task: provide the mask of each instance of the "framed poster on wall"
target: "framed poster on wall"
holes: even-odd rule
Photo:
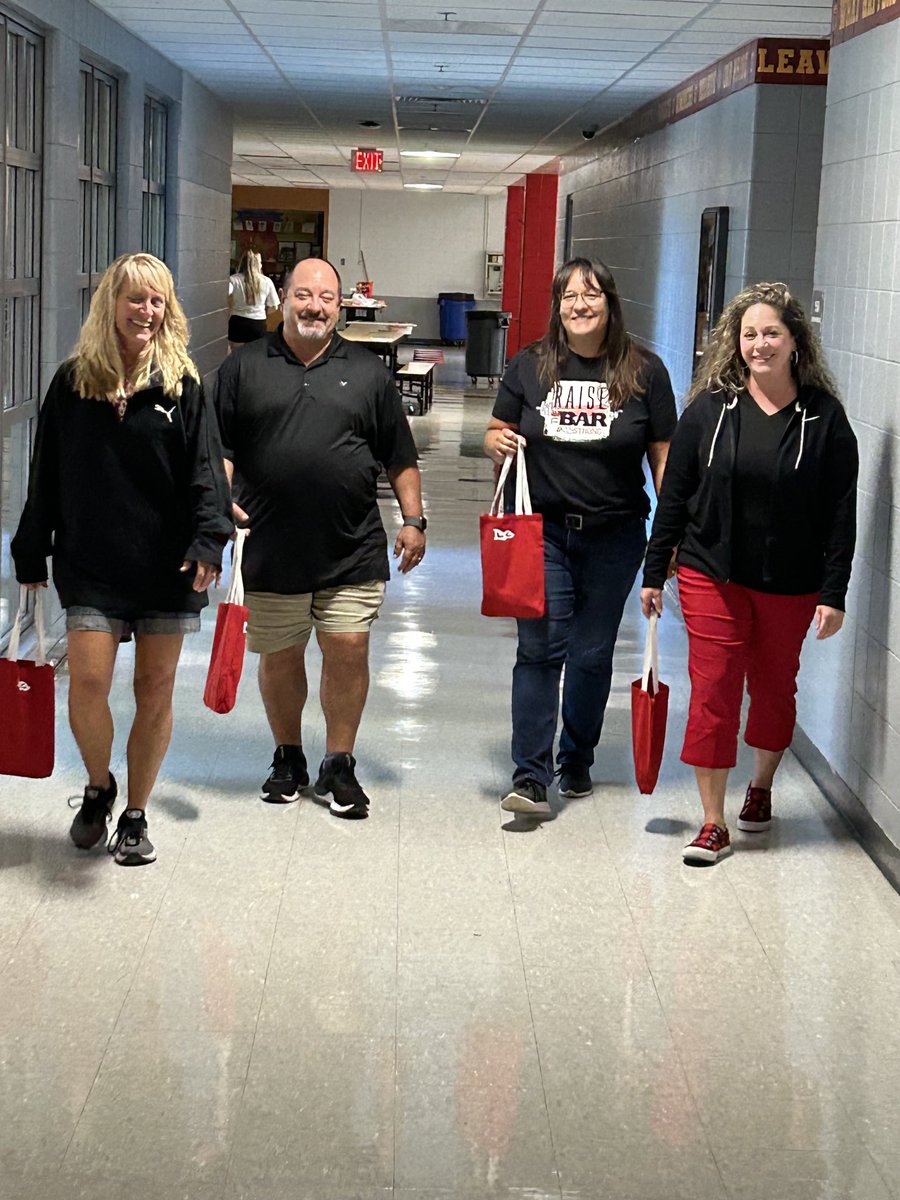
[[[697,285],[696,315],[694,339],[694,364],[698,362],[708,343],[711,331],[722,312],[724,301],[729,215],[729,207],[714,207],[703,210],[701,221]]]

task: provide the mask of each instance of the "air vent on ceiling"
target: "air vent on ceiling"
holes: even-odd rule
[[[396,103],[402,106],[427,108],[432,111],[454,111],[460,106],[472,105],[479,106],[485,105],[487,101],[483,98],[478,98],[443,96],[402,96],[395,96]]]

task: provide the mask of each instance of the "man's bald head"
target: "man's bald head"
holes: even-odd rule
[[[295,281],[298,276],[298,272],[305,283],[310,283],[314,276],[324,278],[329,273],[333,275],[334,283],[338,296],[342,294],[342,283],[340,275],[336,267],[328,260],[317,258],[307,258],[297,262],[291,272],[285,284],[285,291],[296,285]]]
[[[283,302],[284,336],[291,349],[305,362],[324,350],[332,338],[340,314],[341,286],[340,276],[332,264],[322,259],[303,259],[294,267],[288,280]]]

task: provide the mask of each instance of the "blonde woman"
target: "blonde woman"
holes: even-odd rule
[[[266,334],[266,311],[280,307],[279,297],[272,280],[262,273],[260,253],[250,250],[242,256],[238,271],[229,277],[229,296],[230,314],[228,328],[228,339],[230,348],[257,340]]]
[[[744,290],[729,303],[717,324],[672,442],[645,563],[641,600],[645,614],[662,609],[662,589],[673,550],[678,549],[679,596],[688,634],[691,701],[681,759],[694,767],[704,815],[701,831],[682,853],[686,862],[713,864],[733,852],[724,813],[727,776],[735,763],[744,686],[751,698],[743,740],[754,749],[754,769],[737,822],[738,830],[757,835],[771,828],[773,778],[794,730],[796,681],[802,644],[812,624],[821,640],[841,629],[855,543],[857,443],[819,346],[799,303],[783,283],[759,283]]]
[[[53,581],[67,615],[70,724],[88,775],[83,801],[69,832],[75,845],[86,851],[104,839],[118,790],[110,766],[114,730],[108,701],[119,642],[135,637],[134,691],[136,710],[127,745],[127,804],[108,847],[119,865],[139,865],[156,860],[146,821],[146,805],[171,736],[173,685],[184,634],[199,629],[199,612],[207,603],[206,588],[218,575],[223,547],[231,534],[230,505],[216,423],[187,350],[188,330],[167,266],[149,254],[118,257],[102,277],[73,355],[56,372],[40,410],[26,506],[11,548],[19,582],[31,588],[47,587],[47,557],[53,558]]]

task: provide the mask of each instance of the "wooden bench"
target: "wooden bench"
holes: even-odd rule
[[[411,361],[399,368],[395,376],[401,396],[407,397],[407,406],[409,413],[423,415],[431,409],[433,400],[433,374],[435,363]]]

